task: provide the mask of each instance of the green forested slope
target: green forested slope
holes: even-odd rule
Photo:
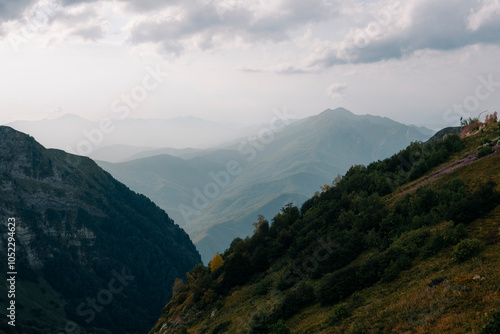
[[[364,166],[353,166],[344,176],[304,203],[301,208],[286,206],[269,222],[263,217],[259,217],[252,237],[234,240],[222,256],[225,263],[214,271],[198,265],[186,277],[185,286],[177,281],[173,296],[151,333],[472,333],[497,333],[500,325],[500,283],[499,279],[500,257],[500,175],[499,124],[495,122],[471,127],[460,136],[452,135],[426,144],[416,143],[390,158]]]

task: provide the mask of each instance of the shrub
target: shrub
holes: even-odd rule
[[[271,280],[267,280],[262,282],[255,288],[254,292],[254,296],[259,296],[266,295],[272,285],[272,281]]]
[[[252,264],[249,258],[238,252],[236,252],[225,261],[223,266],[225,275],[224,280],[225,286],[229,289],[235,286],[244,284],[253,276],[254,272]]]
[[[267,312],[262,309],[259,310],[259,311],[252,316],[252,319],[250,323],[250,329],[249,334],[263,333],[267,333],[270,325],[273,323],[272,318],[272,316]]]
[[[391,261],[389,265],[384,272],[384,273],[381,280],[382,282],[387,283],[392,281],[399,277],[399,273],[403,270],[407,270],[407,269],[411,268],[411,264],[412,262],[411,258],[404,254],[402,254],[402,255],[398,257],[396,261]]]
[[[430,235],[429,229],[427,227],[423,227],[418,229],[403,233],[396,241],[394,241],[391,247],[397,249],[412,258],[413,258],[419,253],[418,247],[420,247],[424,244],[426,240]]]
[[[482,329],[480,333],[483,334],[495,334],[500,333],[500,312],[495,312],[488,314],[486,320],[486,324]]]
[[[283,319],[287,319],[294,315],[301,309],[311,303],[314,302],[315,298],[314,289],[310,286],[302,282],[298,286],[287,293],[285,297],[282,301],[279,306],[273,313],[273,317],[276,319],[282,318]]]
[[[455,249],[454,256],[460,261],[464,261],[478,254],[480,249],[480,241],[476,239],[463,239],[456,247],[456,251]]]
[[[479,186],[479,189],[470,194],[466,195],[463,199],[451,206],[449,211],[447,214],[448,219],[454,220],[455,222],[467,224],[482,216],[497,206],[500,201],[500,192],[495,191],[496,183],[492,181],[489,181]]]
[[[215,326],[213,330],[212,329],[212,334],[215,334],[222,333],[226,332],[228,328],[231,324],[231,321],[228,321],[221,323]]]
[[[446,245],[455,245],[461,240],[464,238],[468,237],[468,232],[464,224],[459,224],[455,227],[452,221],[446,223],[442,232],[443,238]]]
[[[271,334],[290,334],[290,330],[286,325],[283,320],[279,320],[278,322],[269,326],[268,328]]]
[[[284,291],[290,288],[295,285],[298,281],[300,281],[299,277],[293,272],[290,270],[286,270],[282,276],[280,278],[276,286],[277,290]]]
[[[487,138],[484,138],[481,142],[482,145],[486,144],[490,144],[491,143],[491,139]]]
[[[359,288],[363,288],[368,287],[379,281],[383,273],[384,269],[390,262],[390,257],[385,254],[379,254],[371,257],[364,261],[360,266],[356,274],[357,282]]]
[[[201,298],[202,302],[208,305],[208,304],[212,304],[217,298],[218,297],[216,292],[215,292],[211,289],[209,289],[204,292],[202,297]]]
[[[439,277],[435,278],[429,283],[428,284],[429,287],[432,287],[440,284],[447,279],[445,278],[447,277]]]
[[[494,152],[492,148],[489,146],[482,148],[479,152],[477,156],[478,160],[479,159],[493,153]]]
[[[223,265],[224,261],[221,255],[217,252],[216,254],[209,264],[210,270],[212,273]]]
[[[444,226],[442,230],[437,232],[430,240],[430,242],[423,247],[420,254],[423,259],[427,258],[434,255],[444,248],[451,245],[455,245],[461,240],[469,235],[466,228],[464,224],[459,224],[455,226],[453,222],[449,220]]]
[[[359,268],[355,267],[349,267],[340,270],[334,273],[325,275],[320,281],[319,294],[319,299],[322,305],[330,305],[343,300],[348,297],[359,288],[357,283],[358,279],[356,273]]]
[[[347,308],[344,304],[338,304],[340,305],[336,305],[333,309],[332,314],[329,318],[329,322],[332,326],[333,325],[350,316],[350,313]]]
[[[357,308],[363,305],[364,301],[364,299],[363,295],[359,292],[354,292],[356,293],[353,293],[349,300],[347,307],[348,309],[352,310]]]

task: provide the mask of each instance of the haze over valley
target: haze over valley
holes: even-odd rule
[[[385,158],[414,141],[425,141],[431,136],[416,129],[381,117],[355,115],[342,108],[327,110],[318,115],[294,122],[281,121],[273,131],[270,126],[264,126],[253,135],[221,148],[194,152],[186,152],[181,156],[162,155],[134,160],[117,164],[99,162],[100,166],[133,189],[148,196],[169,213],[174,220],[188,232],[202,255],[204,262],[208,263],[216,252],[222,252],[235,237],[247,237],[253,230],[252,224],[259,215],[270,216],[288,203],[300,205],[323,186],[355,164],[366,164],[372,161]]]

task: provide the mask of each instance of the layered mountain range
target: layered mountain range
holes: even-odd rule
[[[247,237],[253,230],[252,223],[257,220],[258,215],[271,216],[288,202],[299,205],[319,190],[322,185],[329,184],[339,174],[345,173],[352,164],[363,164],[388,157],[412,142],[428,140],[430,132],[422,133],[423,129],[405,125],[386,118],[368,115],[356,115],[343,108],[326,110],[320,114],[291,123],[286,120],[278,120],[257,130],[254,134],[217,149],[177,151],[173,154],[148,155],[155,151],[145,152],[146,157],[120,163],[98,162],[100,166],[136,191],[145,194],[170,214],[173,219],[189,233],[206,263],[218,252],[222,252],[235,237]]]

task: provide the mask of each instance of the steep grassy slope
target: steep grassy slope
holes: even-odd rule
[[[7,222],[10,217],[16,219],[16,269],[18,273],[16,284],[17,324],[15,328],[8,326],[5,315],[0,321],[0,330],[8,328],[8,333],[53,333],[75,329],[73,333],[87,330],[92,333],[133,333],[146,331],[156,320],[155,311],[171,295],[170,288],[175,278],[185,273],[202,260],[186,233],[170,219],[166,213],[144,196],[132,192],[87,158],[71,155],[59,150],[47,150],[31,137],[7,127],[0,127],[0,256],[0,262],[7,265]],[[8,302],[5,284],[0,287],[0,303],[4,311]],[[0,273],[0,279],[5,282],[6,269]]]
[[[459,137],[454,135],[426,144],[413,144],[391,158],[365,166],[354,166],[340,179],[309,200],[300,208],[286,205],[270,224],[262,217],[256,222],[254,235],[244,240],[235,239],[223,256],[224,264],[218,268],[195,267],[186,277],[186,285],[176,284],[174,295],[151,333],[471,333],[498,333],[500,326],[500,160],[500,123],[489,123]]]

